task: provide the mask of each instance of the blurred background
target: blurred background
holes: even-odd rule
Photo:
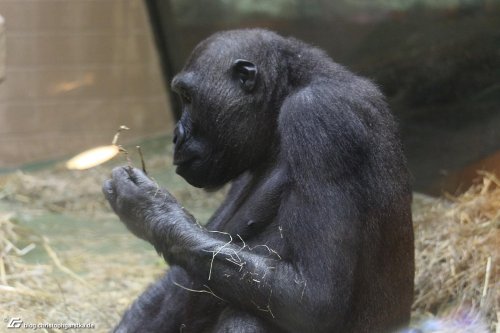
[[[132,139],[148,137],[171,131],[170,107],[152,36],[152,32],[144,5],[141,1],[100,0],[0,0],[0,14],[5,18],[5,80],[0,86],[0,168],[11,168],[33,163],[65,157],[100,144],[108,144],[119,125],[125,124],[134,130],[129,135]]]
[[[267,28],[323,48],[337,62],[376,82],[386,95],[398,123],[416,191],[414,206],[417,270],[414,316],[417,320],[431,314],[453,319],[448,309],[458,302],[482,313],[491,332],[497,325],[500,312],[498,282],[500,231],[500,123],[500,0],[75,0],[0,0],[0,97],[0,311],[32,321],[93,322],[103,332],[112,327],[131,300],[167,266],[148,245],[130,235],[110,211],[100,193],[100,185],[114,165],[128,163],[122,153],[111,162],[86,171],[67,171],[64,162],[76,153],[98,146],[109,145],[120,124],[132,128],[119,137],[129,152],[130,164],[141,165],[134,146],[141,145],[149,172],[161,185],[167,187],[202,222],[207,220],[224,195],[224,190],[210,194],[190,187],[174,173],[171,163],[171,133],[180,111],[168,84],[197,43],[218,30],[251,27]]]
[[[0,168],[5,169],[61,157],[106,142],[116,127],[124,123],[133,129],[127,139],[139,139],[169,133],[179,112],[175,97],[171,96],[168,83],[197,43],[217,30],[250,27],[266,27],[287,36],[294,36],[325,49],[334,60],[346,65],[355,72],[373,79],[388,96],[392,109],[398,119],[416,190],[432,194],[466,189],[478,168],[499,171],[500,157],[500,0],[273,0],[207,0],[201,5],[196,0],[104,0],[0,0],[0,13],[5,19],[5,81],[0,87]]]

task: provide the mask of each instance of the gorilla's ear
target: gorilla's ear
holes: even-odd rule
[[[249,61],[242,59],[238,59],[234,61],[232,68],[235,76],[240,82],[243,89],[248,92],[252,91],[254,88],[256,83],[258,71],[256,65]]]

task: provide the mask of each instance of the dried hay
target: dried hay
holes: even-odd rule
[[[97,256],[85,250],[81,244],[63,251],[53,250],[48,239],[18,228],[14,214],[0,214],[0,312],[21,317],[26,321],[39,322],[95,322],[97,332],[108,331],[118,320],[125,307],[158,275],[164,270],[164,264],[145,262],[144,257],[155,258],[154,252],[144,253],[116,251]],[[423,324],[438,323],[441,318],[457,318],[466,308],[468,319],[478,313],[485,318],[493,333],[500,311],[499,300],[500,196],[500,181],[492,174],[483,173],[483,180],[460,196],[425,200],[416,195],[414,213],[416,256],[416,292],[413,317],[417,320],[429,317],[435,318]],[[0,178],[0,200],[21,204],[28,209],[41,209],[59,212],[91,215],[110,214],[100,192],[101,182],[109,174],[110,166],[82,172],[72,172],[60,169],[43,171],[35,174],[15,173]],[[186,186],[172,192],[187,206],[213,206],[224,194],[207,199],[206,193]],[[49,261],[41,263],[32,263],[24,257],[35,247],[43,248]],[[165,168],[169,161],[148,159],[149,168]],[[129,242],[131,235],[124,234],[113,240],[114,244]],[[454,332],[442,329],[429,332]]]
[[[413,307],[416,316],[421,317],[429,313],[441,316],[446,315],[452,316],[467,309],[477,312],[485,316],[492,331],[499,321],[500,311],[499,268],[500,258],[500,181],[494,174],[482,172],[482,179],[459,197],[447,196],[447,199],[431,200],[427,202],[421,202],[414,215],[416,258],[416,293]]]
[[[100,215],[110,213],[110,209],[101,192],[101,187],[104,180],[109,178],[113,165],[124,165],[123,160],[120,164],[119,160],[98,167],[83,171],[68,170],[60,165],[52,169],[47,169],[31,174],[20,171],[10,174],[0,175],[0,200],[22,204],[29,207],[47,210],[58,213],[69,213],[88,216]],[[173,195],[190,209],[195,210],[205,210],[214,208],[224,197],[225,189],[212,193],[208,196],[204,190],[188,186],[183,180],[179,180],[181,184],[171,191]],[[149,170],[167,170],[173,174],[171,158],[155,155],[147,159]]]
[[[97,332],[108,332],[118,321],[126,307],[159,275],[165,271],[166,265],[153,249],[139,252],[129,244],[135,241],[134,236],[124,230],[100,239],[93,239],[87,235],[52,234],[48,237],[36,234],[31,230],[21,228],[16,213],[4,213],[0,207],[0,312],[3,316],[2,320],[9,317],[21,317],[24,322],[39,323],[95,323]],[[32,173],[17,172],[0,176],[0,202],[7,203],[10,210],[17,210],[22,218],[42,215],[48,211],[62,214],[70,219],[76,216],[101,220],[111,216],[116,219],[101,193],[101,184],[109,175],[113,165],[124,164],[123,159],[85,171],[70,171],[60,166]],[[172,192],[176,197],[195,211],[208,211],[213,209],[225,194],[219,192],[208,196],[203,190],[191,188],[181,181]],[[171,160],[159,155],[147,157],[148,170],[166,170],[172,173]],[[28,257],[35,252],[44,254],[38,263]],[[95,248],[108,247],[113,244],[110,250],[96,255]],[[82,330],[54,329],[49,332],[78,332]],[[65,250],[57,250],[57,245],[63,244]],[[6,328],[2,321],[0,325],[0,333]]]
[[[124,258],[121,253],[107,254],[100,256],[93,256],[77,247],[58,253],[52,248],[47,238],[36,235],[20,228],[13,220],[14,214],[1,214],[0,219],[0,312],[3,316],[2,320],[15,317],[21,318],[24,323],[66,323],[94,324],[96,332],[107,332],[117,323],[123,311],[138,294],[158,275],[166,269],[163,264],[144,263],[144,257],[148,255],[143,253],[127,253]],[[31,263],[25,256],[36,247],[43,248],[50,261],[42,263]],[[82,330],[72,329],[55,329],[41,330],[47,332],[76,332]],[[28,239],[29,245],[18,248],[17,243],[25,243]],[[0,331],[6,330],[6,324],[0,323]]]
[[[47,170],[34,174],[29,174],[19,171],[12,174],[5,175],[0,178],[0,189],[4,189],[0,192],[1,200],[20,203],[26,205],[30,208],[37,208],[59,213],[68,212],[83,214],[92,214],[104,211],[107,207],[105,202],[99,192],[102,184],[106,177],[106,173],[98,169],[94,169],[83,172],[79,171],[53,170]]]

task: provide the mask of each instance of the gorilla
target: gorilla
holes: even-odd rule
[[[117,167],[103,186],[103,191],[113,210],[132,233],[151,243],[170,266],[166,274],[143,293],[125,313],[114,332],[293,332],[384,333],[396,330],[408,324],[413,295],[414,251],[409,175],[395,124],[382,94],[374,84],[334,62],[321,50],[293,38],[286,38],[267,30],[252,29],[220,32],[203,41],[195,48],[183,69],[172,81],[172,88],[182,99],[182,115],[174,131],[174,163],[177,173],[193,186],[213,190],[230,183],[229,194],[204,227],[166,190],[161,188],[140,170],[129,167]]]

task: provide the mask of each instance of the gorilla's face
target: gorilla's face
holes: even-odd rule
[[[172,81],[172,89],[180,96],[182,103],[182,115],[174,131],[174,163],[177,167],[176,172],[188,181],[192,186],[207,188],[218,188],[255,165],[260,165],[269,153],[269,147],[274,140],[274,136],[277,111],[269,106],[269,91],[263,89],[266,85],[261,72],[262,62],[250,52],[240,45],[236,38],[210,39],[197,46],[185,67]]]

